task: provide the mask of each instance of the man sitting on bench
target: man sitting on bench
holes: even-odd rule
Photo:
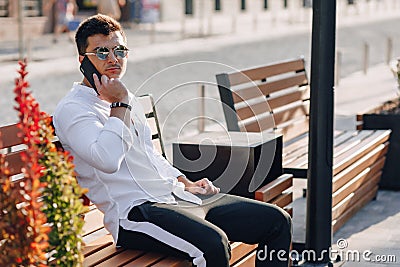
[[[128,52],[126,36],[118,22],[111,18],[103,15],[96,15],[87,19],[79,26],[75,38],[79,54],[79,62],[90,61],[102,77],[92,74],[90,68],[83,67],[86,74],[91,73],[82,82],[74,84],[71,91],[62,99],[58,105],[53,118],[56,133],[65,149],[69,151],[74,157],[79,184],[89,190],[87,196],[104,214],[104,225],[112,235],[117,245],[125,248],[155,251],[189,259],[197,266],[229,266],[230,250],[229,241],[239,241],[251,244],[258,244],[263,253],[274,250],[271,258],[260,257],[256,266],[288,266],[288,253],[291,240],[291,220],[288,214],[278,207],[258,201],[220,193],[218,189],[206,178],[193,183],[189,180],[154,149],[151,140],[150,129],[146,126],[143,110],[134,95],[130,93],[120,79],[125,74]],[[278,259],[278,250],[283,250]]]

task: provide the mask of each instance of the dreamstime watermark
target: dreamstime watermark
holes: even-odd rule
[[[295,250],[291,250],[289,254],[284,250],[268,250],[267,246],[257,252],[257,256],[258,260],[263,261],[272,261],[273,259],[277,259],[280,261],[300,261],[313,262],[320,261],[324,260],[328,255],[332,262],[338,259],[345,262],[358,262],[393,263],[397,263],[397,256],[392,254],[376,254],[371,250],[352,250],[348,249],[348,243],[346,239],[340,238],[336,244],[338,249],[323,250],[320,254],[312,250],[304,250],[300,252]]]

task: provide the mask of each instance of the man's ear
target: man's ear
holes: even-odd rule
[[[79,55],[78,59],[80,63],[82,63],[84,56],[83,55]]]

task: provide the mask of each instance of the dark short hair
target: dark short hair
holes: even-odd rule
[[[88,37],[98,34],[110,35],[113,32],[120,31],[126,43],[126,36],[119,22],[112,18],[108,16],[100,14],[97,14],[86,19],[80,24],[75,35],[75,40],[79,54],[82,55],[85,53],[88,46]]]

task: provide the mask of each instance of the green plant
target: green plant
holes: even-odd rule
[[[50,245],[49,250],[54,258],[54,264],[65,266],[81,266],[83,259],[83,255],[81,251],[82,241],[82,229],[84,222],[80,215],[86,210],[79,197],[85,192],[79,187],[74,176],[72,158],[68,153],[56,149],[55,145],[50,140],[54,138],[53,129],[50,124],[51,118],[42,119],[39,132],[41,137],[46,140],[39,149],[41,153],[40,164],[44,166],[43,175],[41,181],[46,183],[47,185],[43,193],[44,207],[43,211],[46,213],[48,222],[52,225],[51,231],[49,235],[49,241]]]
[[[17,104],[16,108],[20,119],[21,137],[27,148],[21,155],[21,160],[26,164],[22,171],[25,179],[18,183],[11,182],[4,154],[0,159],[0,190],[0,266],[46,266],[50,265],[67,266],[82,266],[83,256],[81,251],[83,219],[80,215],[84,213],[86,209],[83,205],[80,196],[86,191],[79,187],[75,179],[72,158],[67,152],[57,149],[53,142],[54,136],[50,117],[45,113],[40,111],[39,104],[28,90],[29,84],[25,81],[26,71],[26,63],[20,62],[19,77],[16,81],[15,91]]]
[[[26,72],[24,63],[21,63],[21,68],[19,72],[20,77],[16,79],[14,92],[16,93],[16,100],[18,104],[16,108],[20,119],[19,128],[21,129],[20,136],[27,147],[25,151],[21,153],[21,159],[24,163],[24,167],[21,169],[24,179],[19,182],[11,182],[4,155],[1,156],[1,176],[0,209],[1,215],[0,226],[1,232],[0,239],[2,243],[0,247],[0,266],[47,266],[46,259],[46,251],[48,247],[48,238],[47,234],[50,230],[46,222],[46,216],[41,209],[43,205],[39,198],[43,191],[45,184],[40,181],[42,174],[43,168],[39,163],[39,152],[37,144],[41,141],[36,134],[39,126],[38,122],[42,116],[37,103],[27,90],[28,84],[25,80]]]

